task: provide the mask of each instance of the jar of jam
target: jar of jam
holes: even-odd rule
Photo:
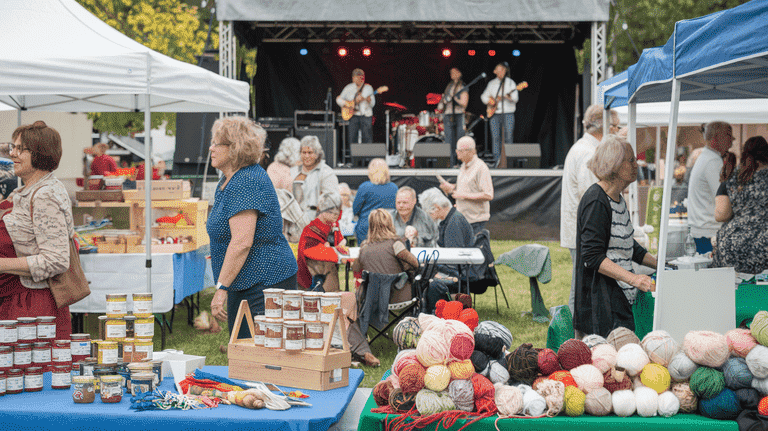
[[[55,316],[40,316],[36,318],[37,332],[37,339],[41,341],[52,341],[56,336],[56,331]]]
[[[334,314],[336,309],[340,307],[341,303],[341,293],[337,292],[328,292],[322,294],[321,299],[321,321],[326,323],[330,323]]]
[[[108,318],[112,319],[116,319],[123,318],[127,313],[127,294],[106,294],[106,314]]]
[[[98,316],[98,329],[99,327],[98,335],[98,339],[103,340],[105,339],[106,335],[106,323],[109,318],[107,315],[102,315]]]
[[[118,354],[117,341],[100,341],[99,346],[97,361],[98,364],[116,364],[117,362]]]
[[[304,322],[297,320],[284,320],[283,327],[283,334],[284,338],[283,342],[285,351],[299,352],[304,350],[304,343],[305,339],[304,332]]]
[[[266,317],[262,315],[254,317],[254,344],[258,346],[264,346],[265,335],[266,327]]]
[[[75,363],[75,369],[79,371],[79,375],[84,376],[93,376],[93,372],[96,365],[97,365],[97,361],[90,357],[79,362]]]
[[[124,317],[124,318],[126,329],[126,333],[125,337],[128,338],[134,338],[135,336],[135,323],[137,319],[137,317],[133,315],[129,314]]]
[[[301,319],[302,297],[302,292],[298,290],[285,290],[283,293],[283,318],[286,320],[296,320]]]
[[[105,403],[116,403],[121,401],[123,391],[122,380],[122,376],[118,375],[103,375],[100,380],[100,387],[101,401]]]
[[[6,394],[6,371],[0,371],[0,396],[2,396]]]
[[[137,318],[141,318],[153,316],[153,302],[152,293],[132,293],[133,305],[133,313]]]
[[[72,398],[75,403],[93,403],[95,399],[95,395],[94,380],[93,376],[81,376],[72,376],[72,385],[73,389]]]
[[[71,334],[71,340],[70,344],[72,360],[74,362],[78,362],[90,356],[91,352],[91,343],[90,334]]]
[[[0,345],[0,371],[7,371],[13,367],[14,360],[13,347],[5,345]]]
[[[27,368],[24,372],[24,392],[38,392],[42,390],[43,386],[43,368],[38,366],[33,366]]]
[[[134,396],[140,393],[152,392],[155,387],[154,381],[156,376],[153,372],[131,372],[131,394]]]
[[[6,385],[6,394],[18,394],[24,391],[24,370],[17,368],[12,368],[7,372]]]
[[[308,350],[318,351],[324,349],[324,327],[325,325],[321,322],[318,321],[314,322],[306,322],[305,328],[305,349]]]
[[[14,368],[18,368],[23,370],[31,366],[32,362],[32,343],[18,343],[14,348]]]
[[[19,317],[17,320],[18,342],[23,342],[30,343],[35,341],[37,337],[37,322],[35,317]]]
[[[154,316],[148,316],[150,317],[140,318],[136,319],[135,326],[135,338],[152,338],[154,335],[155,324],[154,320]]]
[[[18,341],[17,320],[0,320],[0,344],[13,344]]]
[[[152,370],[155,375],[156,375],[155,384],[156,386],[163,381],[162,361],[160,360],[153,360],[149,362],[152,364]]]
[[[302,315],[303,320],[308,321],[320,321],[320,304],[322,293],[318,292],[304,292],[302,296]]]
[[[105,324],[105,336],[104,340],[113,341],[122,341],[126,336],[126,321],[122,318],[108,319]]]
[[[52,362],[60,365],[67,364],[71,365],[72,361],[71,346],[71,340],[54,340],[52,347]]]
[[[122,343],[122,348],[123,356],[122,354],[123,361],[127,363],[129,362],[133,362],[134,354],[134,346],[135,338],[125,338]]]
[[[134,362],[142,361],[148,358],[151,359],[152,357],[154,343],[151,339],[140,338],[136,338],[134,342],[133,359]]]
[[[32,358],[32,363],[34,366],[41,367],[45,372],[50,367],[52,360],[52,351],[50,342],[46,341],[40,341],[33,343]]]
[[[264,289],[263,294],[264,294],[265,308],[265,316],[269,318],[281,318],[282,316],[283,301],[282,296],[285,289]]]
[[[96,393],[100,393],[100,387],[99,382],[101,378],[105,376],[116,375],[118,370],[118,364],[97,364],[94,368],[93,372],[93,376],[95,379],[95,389]]]
[[[264,347],[268,348],[277,349],[282,349],[283,332],[282,325],[283,327],[283,319],[271,318],[267,318],[266,323],[265,340]]]
[[[51,369],[51,389],[69,389],[71,386],[71,373],[72,367],[68,365],[61,364],[59,365],[53,365]]]

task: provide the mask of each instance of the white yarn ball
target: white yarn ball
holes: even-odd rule
[[[579,389],[580,389],[586,393],[592,392],[590,391],[603,387],[604,381],[603,373],[598,368],[593,365],[585,364],[570,370],[570,372]]]
[[[497,383],[494,384],[495,390],[495,403],[499,411],[499,416],[506,416],[519,415],[523,409],[523,396],[519,388],[512,386]]]
[[[615,348],[612,344],[605,343],[596,345],[591,349],[592,353],[592,363],[596,366],[604,373],[608,371],[616,365],[616,360],[617,352]]]
[[[523,414],[535,417],[542,415],[547,408],[546,400],[538,393],[529,386],[527,385],[519,385],[518,388],[523,394]]]
[[[752,381],[752,387],[755,389],[763,395],[768,395],[768,378],[758,379],[760,378],[753,378]]]
[[[746,355],[746,363],[750,371],[754,377],[762,379],[768,377],[768,347],[758,344]]]
[[[631,376],[636,376],[641,372],[644,366],[651,362],[647,354],[639,344],[630,343],[623,346],[618,350],[616,360],[616,366],[625,369],[626,373]]]
[[[683,351],[680,351],[674,355],[670,361],[668,366],[668,370],[673,381],[678,382],[683,382],[688,380],[698,367],[698,365],[689,358]]]
[[[680,406],[680,402],[676,395],[670,391],[666,391],[658,396],[657,404],[658,402],[658,415],[665,417],[670,417],[675,415],[678,413]]]
[[[646,387],[641,387],[634,390],[637,412],[640,416],[647,417],[652,417],[657,415],[658,407],[658,393],[653,389]]]
[[[622,417],[628,417],[633,415],[636,410],[636,401],[634,392],[627,390],[621,390],[613,392],[612,397],[613,410],[616,415]]]

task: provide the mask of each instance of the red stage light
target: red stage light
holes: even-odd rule
[[[365,47],[362,51],[363,56],[367,56],[365,57],[371,56],[372,53],[371,48]]]
[[[489,50],[488,53],[488,55],[492,57],[496,55],[496,51],[494,50]]]
[[[348,52],[346,48],[342,47],[340,47],[337,52],[338,54],[338,56],[342,57],[346,56]]]
[[[442,50],[442,56],[445,58],[447,58],[451,56],[451,50],[447,48],[446,48]]]
[[[470,49],[469,51],[468,49],[468,55],[471,56],[475,56],[476,52],[474,49]]]

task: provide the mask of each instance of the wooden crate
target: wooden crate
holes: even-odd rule
[[[171,200],[188,199],[191,195],[191,186],[188,180],[158,180],[152,182],[151,200]],[[136,190],[123,190],[126,200],[145,200],[145,185],[143,179],[136,181]]]
[[[349,382],[349,368],[351,364],[351,354],[341,308],[337,309],[330,325],[324,349],[320,351],[289,352],[284,349],[270,349],[255,345],[252,338],[237,339],[243,320],[247,321],[251,334],[254,334],[254,323],[247,301],[243,300],[240,305],[229,343],[228,350],[229,377],[235,379],[266,382],[296,388],[324,391],[347,386]],[[343,346],[342,350],[330,347],[334,329],[339,324]]]
[[[78,190],[76,193],[76,200],[79,202],[119,202],[123,201],[123,192],[120,190]]]
[[[98,249],[98,253],[126,253],[126,238],[122,237],[121,238],[101,240],[95,242]]]
[[[152,246],[152,251],[157,253],[166,252],[182,253],[195,250],[210,243],[206,228],[209,202],[197,199],[188,199],[186,200],[160,200],[151,202],[151,209],[156,210],[167,210],[171,212],[182,212],[189,215],[193,225],[180,227],[152,227],[152,237],[191,237],[191,242],[176,244],[156,244]],[[140,238],[144,239],[145,217],[145,201],[131,201],[129,220],[130,229],[139,233]],[[128,253],[139,253],[144,252],[144,246],[139,243],[128,245]],[[153,220],[158,217],[153,213]]]

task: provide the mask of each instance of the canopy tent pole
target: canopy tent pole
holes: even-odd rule
[[[639,226],[639,209],[637,181],[633,181],[629,187],[629,197],[628,201],[630,206],[629,210],[632,223],[635,225]],[[628,124],[629,130],[628,135],[628,139],[633,151],[633,156],[637,155],[636,132],[636,104],[631,102],[628,106]]]
[[[147,288],[147,292],[151,294],[152,252],[151,232],[152,224],[152,200],[151,196],[152,186],[151,182],[153,173],[152,160],[151,119],[150,83],[152,59],[147,52],[147,88],[145,96],[144,119],[145,161],[144,160],[145,190],[145,249],[147,278],[146,282]]]
[[[657,183],[658,185],[661,179],[660,164],[661,157],[660,153],[661,149],[661,126],[656,126],[656,139],[655,141],[656,149],[654,158],[655,170],[654,172],[656,185]]]

